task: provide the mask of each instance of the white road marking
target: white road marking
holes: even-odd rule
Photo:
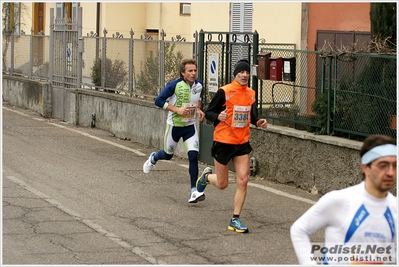
[[[317,203],[315,201],[301,197],[294,195],[278,190],[262,185],[257,184],[250,182],[247,185],[259,188],[276,194],[279,195],[289,198],[305,202],[313,205],[313,204]]]
[[[130,148],[113,142],[111,141],[106,140],[89,134],[78,130],[72,129],[62,125],[54,123],[49,122],[49,124],[68,130],[72,131],[79,134],[83,135],[108,144],[121,148],[132,152],[140,156],[146,156],[146,154],[135,149]]]
[[[54,126],[68,130],[94,139],[105,143],[110,144],[117,147],[130,151],[140,156],[145,156],[147,155],[139,151],[122,145],[94,136],[78,130],[72,129],[62,125],[50,122],[48,123]],[[22,112],[8,108],[4,107],[2,108],[15,113],[16,113],[23,116],[29,117],[35,120],[42,121],[46,121],[45,119],[39,118],[32,118],[30,115],[22,113]]]
[[[312,205],[316,203],[315,201],[305,198],[290,194],[273,188],[258,184],[250,182],[248,182],[248,186],[257,187],[257,188],[265,190],[278,195],[297,200],[307,203],[312,204]],[[184,164],[177,164],[180,166],[187,168],[189,168],[189,166]]]
[[[68,130],[72,131],[77,133],[94,139],[115,146],[132,152],[140,156],[144,156],[146,157],[149,156],[137,150],[118,144],[111,141],[105,140],[100,138],[81,131],[69,128],[65,126],[59,124],[48,122],[52,125]],[[297,200],[307,203],[311,204],[315,204],[316,202],[312,200],[300,197],[278,190],[262,185],[257,184],[250,182],[249,181],[248,185],[262,189],[278,195]],[[19,114],[25,116],[30,117],[32,117],[28,115],[18,111],[4,107],[3,108],[5,109]],[[188,168],[188,165],[182,164],[178,164],[178,165],[183,167]],[[173,161],[163,161],[169,163],[173,163]]]
[[[75,211],[65,206],[58,201],[50,197],[33,187],[32,187],[21,180],[13,176],[6,177],[13,182],[34,194],[40,198],[73,217],[74,219],[83,223],[97,232],[103,235],[109,239],[116,243],[122,247],[129,250],[138,256],[146,260],[150,263],[155,264],[165,265],[167,264],[155,258],[138,247],[135,247],[118,236],[111,232],[110,232],[99,225],[88,219],[83,217]]]

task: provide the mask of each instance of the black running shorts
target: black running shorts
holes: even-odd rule
[[[249,142],[242,144],[239,145],[227,144],[214,141],[211,149],[211,153],[212,157],[218,161],[220,163],[224,165],[227,165],[232,158],[236,156],[239,156],[248,154],[252,151],[252,147],[250,146]]]

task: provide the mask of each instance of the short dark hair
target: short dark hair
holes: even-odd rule
[[[366,153],[373,148],[381,145],[390,144],[396,145],[396,139],[393,138],[385,135],[381,135],[377,134],[375,135],[371,135],[367,137],[364,141],[362,146],[360,150],[360,157],[361,157]]]
[[[197,68],[197,61],[194,59],[183,59],[180,64],[180,68],[179,66],[180,71],[179,74],[180,72],[180,77],[183,77],[181,73],[184,72],[185,72],[186,68],[187,63],[188,64],[192,64],[196,66]]]

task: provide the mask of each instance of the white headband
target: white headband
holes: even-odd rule
[[[376,146],[364,154],[361,159],[361,163],[364,164],[368,164],[377,159],[382,157],[391,156],[397,156],[397,146],[392,144],[386,144],[384,145]]]

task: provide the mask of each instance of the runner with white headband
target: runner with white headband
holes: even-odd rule
[[[330,192],[326,194],[294,223],[291,228],[291,238],[299,263],[308,265],[321,263],[328,264],[396,264],[397,201],[396,197],[390,191],[396,183],[397,148],[395,139],[382,135],[372,135],[365,139],[363,145],[360,150],[361,166],[363,173],[363,181],[356,185],[343,189]],[[319,229],[325,228],[325,240],[321,243],[310,243],[310,236]]]

